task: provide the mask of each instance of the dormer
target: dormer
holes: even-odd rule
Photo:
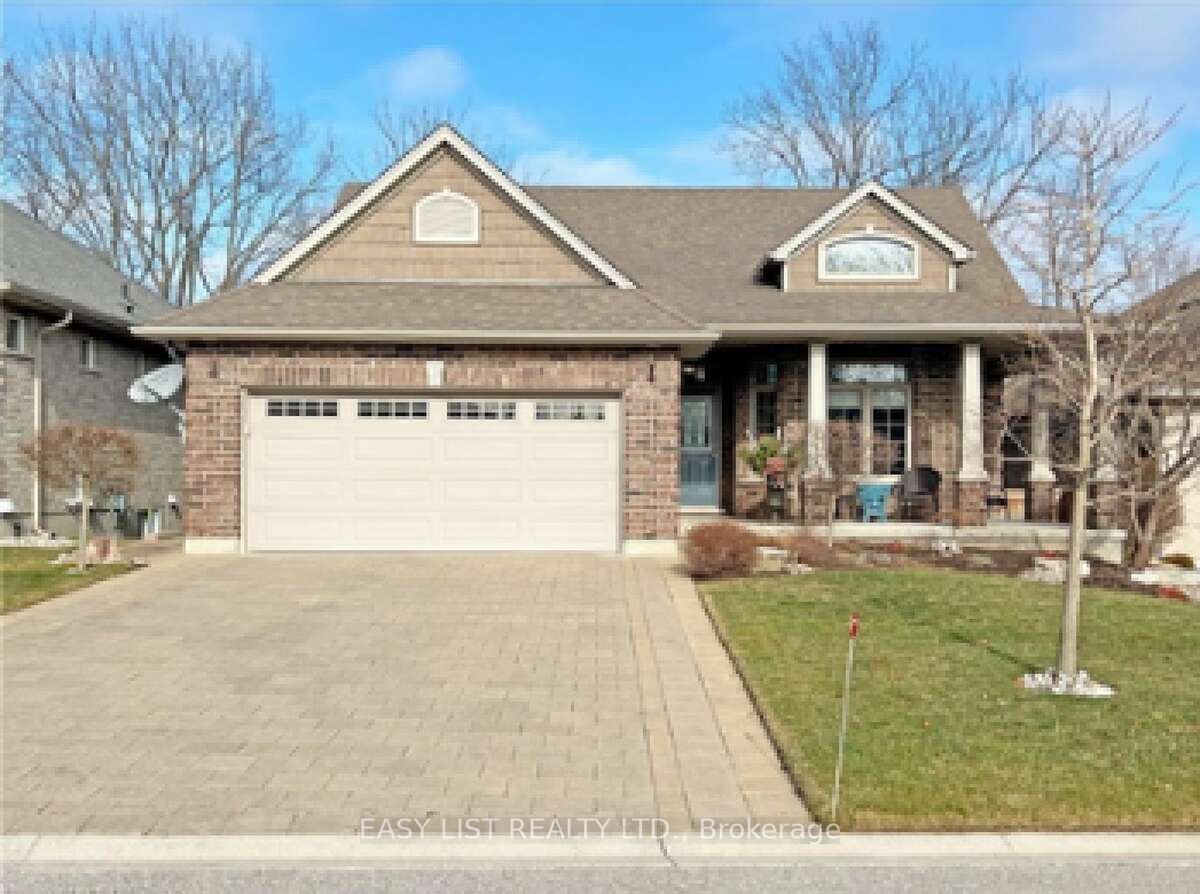
[[[769,260],[779,266],[779,288],[788,291],[886,290],[955,291],[958,267],[975,257],[973,249],[951,236],[906,200],[879,184],[872,181],[853,191],[770,253]]]

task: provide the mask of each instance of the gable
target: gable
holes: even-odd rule
[[[559,221],[448,126],[439,127],[362,191],[350,198],[308,236],[255,279],[261,284],[287,279],[305,281],[427,280],[589,284],[610,283],[621,288],[634,288],[633,282]]]
[[[786,291],[888,290],[909,291],[951,291],[950,270],[954,261],[945,248],[877,199],[866,198],[824,230],[814,236],[786,261]],[[885,237],[894,237],[903,242],[915,246],[917,276],[910,280],[845,280],[823,279],[820,274],[821,247],[839,237],[868,232]]]

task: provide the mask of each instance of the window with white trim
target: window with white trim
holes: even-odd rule
[[[266,413],[267,417],[294,417],[299,418],[338,417],[338,402],[334,400],[296,399],[272,399],[267,401]]]
[[[512,420],[516,418],[516,403],[512,401],[448,401],[447,406],[447,418],[454,420]]]
[[[420,198],[413,206],[413,238],[415,242],[473,244],[480,241],[480,210],[478,204],[468,196],[446,189]]]
[[[358,401],[357,414],[360,418],[423,419],[428,419],[428,403],[424,401],[392,401],[381,400],[377,401]]]
[[[81,352],[80,354],[81,364],[85,369],[92,370],[96,369],[96,345],[95,340],[89,337],[83,337],[81,340]]]
[[[21,353],[25,351],[25,319],[18,316],[8,316],[5,325],[5,348],[10,351]]]
[[[535,412],[535,419],[543,421],[601,421],[605,419],[606,412],[604,403],[600,401],[577,401],[560,400],[556,401],[540,401],[536,403]]]
[[[831,426],[846,426],[860,432],[862,442],[871,445],[861,454],[862,474],[890,476],[903,474],[910,464],[910,443],[909,392],[905,385],[873,385],[851,386],[837,385],[828,392],[828,420]]]
[[[900,235],[879,232],[868,228],[860,232],[839,236],[820,243],[818,250],[818,278],[824,280],[916,280],[918,276],[918,255],[916,242]]]

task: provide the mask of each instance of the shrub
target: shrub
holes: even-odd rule
[[[842,563],[838,554],[834,548],[825,541],[806,535],[795,535],[783,538],[779,542],[780,547],[788,551],[790,560],[794,562],[820,568],[836,567]]]
[[[688,572],[696,578],[712,578],[726,576],[745,576],[753,572],[757,561],[758,538],[743,526],[730,522],[720,522],[693,527],[685,537],[684,556]]]
[[[1186,570],[1195,570],[1196,564],[1191,555],[1177,553],[1163,556],[1162,561],[1167,564]]]

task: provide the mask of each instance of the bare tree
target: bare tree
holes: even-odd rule
[[[1137,432],[1142,419],[1131,417],[1131,407],[1177,388],[1195,353],[1194,334],[1183,323],[1179,305],[1164,302],[1155,310],[1116,315],[1128,305],[1131,287],[1149,270],[1164,247],[1177,244],[1184,222],[1180,203],[1190,186],[1180,183],[1162,193],[1155,182],[1156,167],[1146,158],[1175,120],[1154,121],[1146,104],[1118,112],[1108,100],[1095,109],[1074,109],[1067,114],[1061,145],[1022,205],[1034,222],[1054,222],[1035,230],[1039,239],[1029,239],[1019,255],[1036,281],[1043,283],[1073,331],[1063,335],[1040,330],[1029,334],[1027,359],[1033,375],[1070,429],[1068,437],[1050,439],[1067,447],[1055,460],[1070,480],[1073,493],[1058,672],[1072,678],[1076,673],[1082,555],[1089,507],[1089,488],[1101,470],[1111,477],[1129,457],[1128,439],[1121,432]]]
[[[109,31],[96,26],[45,32],[28,54],[5,62],[5,169],[8,191],[35,217],[82,240],[130,277],[148,284],[174,304],[188,304],[212,292],[236,286],[309,226],[317,202],[323,202],[334,160],[329,145],[315,145],[303,116],[280,114],[265,65],[249,50],[219,50],[170,24],[130,18]]]
[[[132,487],[132,477],[138,466],[139,456],[136,443],[132,437],[120,430],[80,423],[63,423],[45,429],[36,438],[21,445],[21,450],[27,462],[33,467],[39,469],[44,480],[51,485],[64,488],[78,485],[80,498],[80,524],[76,564],[81,572],[86,566],[89,537],[89,518],[93,499],[127,491]]]
[[[797,44],[782,53],[782,72],[775,85],[745,97],[727,111],[728,138],[726,148],[742,171],[758,178],[782,174],[798,185],[852,188],[872,178],[893,186],[960,185],[988,227],[1005,219],[1025,186],[1058,140],[1063,114],[1047,102],[1044,91],[1016,72],[982,87],[958,70],[937,68],[925,62],[917,46],[897,58],[889,52],[875,24],[833,30],[824,29],[808,44]]]

